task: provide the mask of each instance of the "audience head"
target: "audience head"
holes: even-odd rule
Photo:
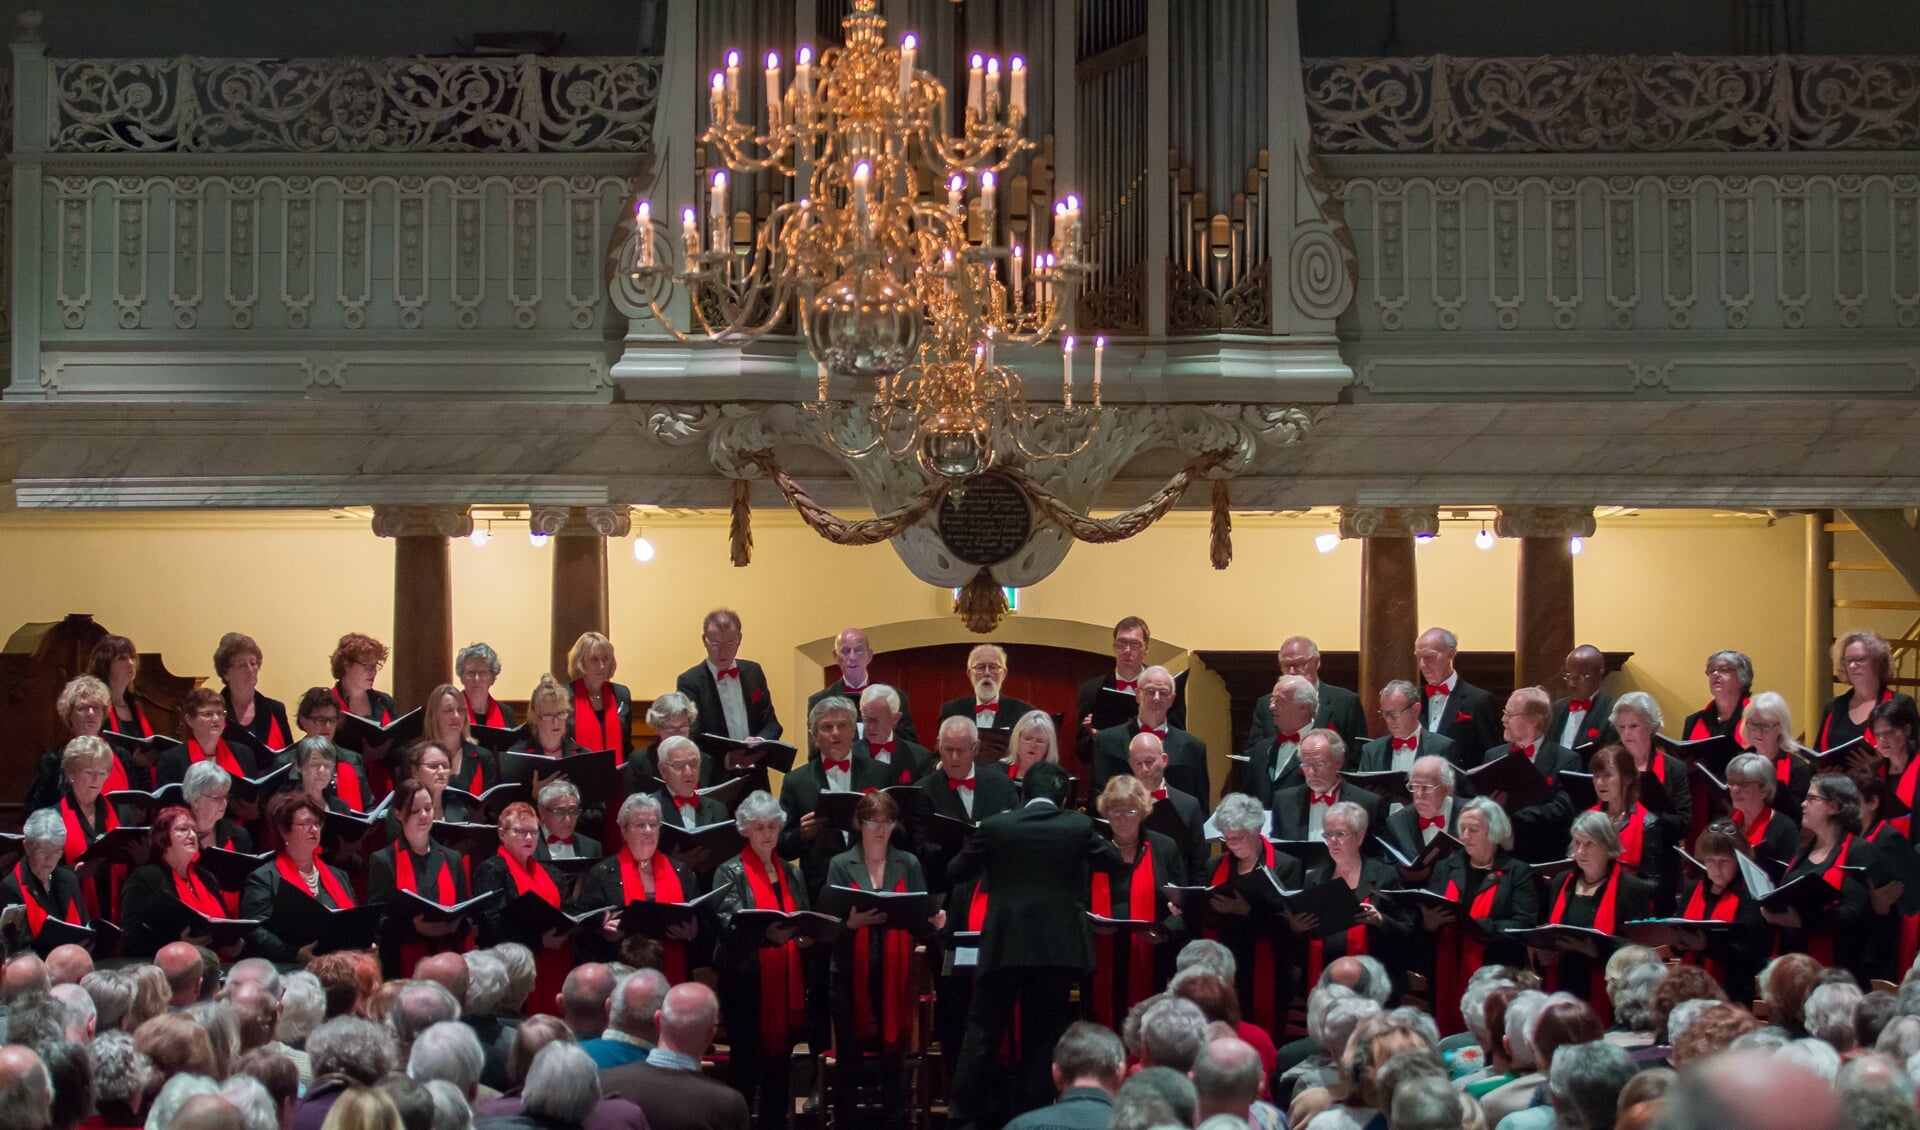
[[[1252,1103],[1257,1100],[1264,1080],[1264,1073],[1258,1052],[1249,1044],[1237,1037],[1222,1036],[1211,1039],[1205,1043],[1194,1061],[1191,1072],[1199,1106],[1199,1117],[1203,1119],[1218,1114],[1236,1114],[1244,1118]]]
[[[534,1056],[522,1090],[524,1111],[529,1115],[566,1124],[583,1124],[602,1099],[597,1068],[592,1058],[574,1044],[550,1043]]]
[[[516,1028],[514,1042],[507,1057],[506,1068],[509,1080],[515,1086],[523,1086],[535,1055],[553,1042],[573,1043],[573,1034],[559,1018],[543,1014],[537,1014],[522,1021]]]
[[[1199,1051],[1206,1041],[1208,1021],[1198,1006],[1191,1001],[1176,997],[1166,997],[1147,1010],[1142,1016],[1140,1061],[1145,1065],[1171,1067],[1182,1072],[1190,1070]]]
[[[665,976],[656,969],[641,968],[621,978],[612,996],[608,1027],[651,1043],[657,1039],[656,1018],[670,986]]]
[[[341,1016],[328,1020],[313,1031],[306,1045],[314,1078],[330,1075],[339,1075],[366,1086],[371,1086],[394,1068],[394,1051],[389,1034],[378,1025],[359,1017]]]
[[[388,1094],[372,1084],[346,1087],[336,1098],[323,1125],[323,1130],[413,1130],[405,1125],[400,1110]]]
[[[402,984],[385,1019],[394,1040],[396,1057],[403,1059],[409,1054],[413,1041],[420,1033],[437,1024],[458,1021],[462,1015],[459,1003],[449,991],[438,983],[427,981],[414,981]]]
[[[414,979],[438,984],[449,992],[457,1002],[464,1007],[470,990],[470,971],[465,957],[456,951],[427,955],[417,963],[413,972]]]
[[[131,1034],[111,1029],[95,1037],[87,1046],[93,1061],[93,1097],[96,1107],[108,1105],[133,1106],[146,1094],[153,1079],[151,1063],[137,1048]],[[0,1119],[0,1124],[7,1124],[5,1119]]]
[[[704,1053],[711,1044],[718,1026],[719,1014],[718,998],[712,989],[696,981],[688,981],[672,987],[663,996],[657,1019],[660,1045],[671,1051],[697,1057]]]
[[[1757,982],[1762,999],[1769,1005],[1769,1021],[1796,1035],[1804,1032],[1804,1008],[1807,998],[1816,986],[1824,968],[1815,958],[1803,953],[1789,953],[1775,959],[1763,970]]]
[[[281,1108],[267,1087],[259,1080],[243,1074],[232,1074],[221,1083],[218,1097],[224,1100],[239,1114],[245,1130],[279,1130]]]
[[[91,954],[81,946],[69,943],[58,946],[50,951],[44,962],[52,986],[69,985],[78,985],[85,976],[95,970]]]
[[[168,1012],[153,1017],[142,1023],[134,1032],[135,1045],[163,1078],[183,1073],[213,1076],[219,1074],[211,1038],[206,1029],[183,1012]]]
[[[585,1039],[599,1036],[606,1029],[615,980],[611,970],[602,963],[588,963],[574,967],[565,977],[557,1002],[563,1019],[576,1038]]]
[[[1855,1013],[1864,996],[1856,985],[1845,983],[1825,983],[1816,987],[1807,997],[1804,1012],[1805,1029],[1810,1037],[1827,1042],[1843,1055],[1851,1053],[1859,1045],[1855,1024]]]
[[[47,1069],[39,1055],[29,1048],[18,1044],[0,1045],[0,1126],[33,1129],[49,1126],[51,1117],[52,1085]]]
[[[0,1001],[11,1002],[27,992],[47,993],[52,988],[52,982],[47,966],[39,957],[31,953],[22,953],[7,961],[4,968],[0,973]]]
[[[1554,1052],[1548,1074],[1548,1088],[1551,1102],[1558,1118],[1556,1125],[1571,1130],[1611,1130],[1617,1117],[1619,1094],[1638,1068],[1627,1051],[1599,1039],[1560,1047]]]
[[[382,1078],[374,1087],[392,1102],[399,1117],[399,1130],[432,1130],[433,1103],[430,1095],[421,1083],[404,1074],[390,1073]]]
[[[1115,1095],[1111,1130],[1148,1130],[1169,1124],[1192,1127],[1195,1123],[1198,1106],[1197,1095],[1192,1081],[1180,1072],[1165,1066],[1144,1067],[1125,1080]]]
[[[265,1047],[248,1050],[237,1058],[231,1067],[234,1074],[257,1080],[266,1090],[277,1112],[281,1112],[283,1125],[291,1119],[292,1104],[299,1098],[300,1083],[299,1070],[293,1059],[282,1051]]]
[[[1117,1035],[1103,1026],[1085,1021],[1077,1021],[1070,1025],[1056,1044],[1052,1059],[1052,1074],[1056,1089],[1063,1090],[1076,1086],[1096,1086],[1112,1095],[1125,1077],[1126,1057],[1124,1046]]]

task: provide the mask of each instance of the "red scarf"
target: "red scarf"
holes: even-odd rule
[[[452,906],[456,901],[456,890],[451,878],[451,869],[443,865],[439,870],[435,890],[431,895],[422,889],[417,880],[411,852],[403,839],[395,844],[395,861],[396,883],[400,889],[431,898],[443,906]]]
[[[500,704],[489,695],[487,705],[487,709],[484,717],[474,714],[470,702],[463,693],[462,700],[466,706],[471,724],[503,729],[505,725],[504,715]]]
[[[532,891],[551,906],[557,908],[561,906],[560,894],[556,883],[547,870],[530,856],[527,868],[523,868],[503,845],[498,851],[498,855],[504,862],[517,894],[523,894]]]
[[[1810,925],[1804,922],[1802,928],[1807,934],[1805,951],[1825,965],[1833,966],[1836,958],[1834,938],[1831,933],[1814,933]],[[1823,880],[1837,890],[1841,889],[1844,882],[1843,868],[1854,837],[1850,834],[1844,837],[1822,875]]]
[[[1129,938],[1126,998],[1118,1017],[1114,1001],[1115,941],[1111,935],[1095,937],[1096,965],[1094,980],[1093,1014],[1098,1023],[1114,1029],[1125,1009],[1152,994],[1155,962],[1153,945],[1138,933]],[[1140,844],[1140,854],[1129,876],[1125,917],[1134,920],[1155,920],[1155,884],[1151,844],[1143,838]],[[1091,879],[1091,904],[1095,913],[1112,916],[1112,885],[1108,873],[1096,870]]]
[[[1435,970],[1435,1009],[1443,1034],[1454,1034],[1466,1029],[1459,1008],[1459,1001],[1468,975],[1484,963],[1484,943],[1460,930],[1447,928],[1440,934]],[[1469,918],[1482,921],[1490,916],[1504,871],[1491,871],[1469,907]],[[1443,896],[1456,901],[1461,897],[1457,881],[1449,879]]]
[[[1621,873],[1621,866],[1615,865],[1603,890],[1591,928],[1610,935],[1615,932],[1617,891]],[[1592,964],[1587,998],[1604,1025],[1611,1025],[1611,1002],[1606,990],[1604,961],[1597,961]],[[1548,922],[1562,925],[1568,897],[1576,881],[1577,869],[1564,876]],[[1557,964],[1552,970],[1552,981],[1558,988],[1561,970]]]
[[[421,889],[411,854],[404,839],[397,839],[394,844],[396,886],[432,900],[443,906],[450,906],[457,901],[457,890],[452,879],[451,866],[445,860],[439,869],[434,891],[430,893]],[[399,968],[403,976],[410,976],[420,961],[431,955],[446,952],[463,952],[470,947],[471,933],[463,929],[453,934],[440,937],[418,937],[413,941],[399,943]]]
[[[37,937],[47,919],[52,916],[51,909],[40,903],[29,886],[29,875],[23,862],[17,863],[13,873],[24,903],[31,935]],[[78,916],[78,908],[70,900],[63,912],[58,919],[77,926],[84,924]]]
[[[605,705],[598,715],[593,712],[584,679],[578,679],[571,685],[575,714],[572,737],[586,750],[592,752],[621,748],[618,705],[618,700],[611,683],[603,684],[601,690]],[[620,755],[616,753],[616,761],[624,761]]]
[[[864,927],[855,932],[853,940],[853,1016],[856,1038],[864,1043],[878,1038],[884,1050],[897,1051],[905,1034],[911,1031],[911,1016],[907,1001],[906,985],[909,975],[912,941],[908,931],[880,929],[881,938],[874,938],[876,927]],[[877,939],[881,952],[881,980],[882,1002],[877,1025],[872,996],[872,954]],[[903,876],[894,883],[892,890],[904,893],[906,886]]]
[[[333,901],[336,908],[345,909],[356,905],[348,890],[333,873],[316,852],[313,861],[323,890]],[[275,865],[283,880],[299,892],[308,893],[309,889],[304,878],[285,851],[276,855]]]
[[[1710,911],[1706,907],[1707,880],[1703,880],[1695,886],[1682,916],[1687,919],[1697,921],[1714,921],[1730,923],[1734,921],[1739,907],[1740,892],[1731,887],[1716,899]],[[1715,982],[1724,983],[1726,970],[1723,961],[1700,953],[1684,954],[1684,963],[1702,965]]]
[[[62,797],[60,808],[66,834],[63,850],[63,860],[70,867],[93,842],[83,830],[78,811],[74,807],[71,792]],[[104,915],[111,920],[118,922],[119,896],[126,869],[123,865],[114,865],[109,870],[107,906]],[[102,916],[99,893],[101,885],[97,877],[81,883],[82,895],[88,914],[96,918]],[[118,828],[120,824],[114,805],[109,803],[100,805],[105,811],[104,821],[95,831],[95,838]]]
[[[804,980],[798,945],[791,940],[779,946],[762,946],[759,951],[761,1033],[767,1050],[776,1053],[791,1046],[791,1034],[803,1028],[805,1020]],[[777,877],[770,881],[758,856],[748,846],[740,856],[749,885],[753,907],[793,912],[797,907],[787,881],[784,866],[776,861]]]
[[[1325,944],[1322,938],[1314,937],[1308,941],[1308,972],[1307,985],[1317,985],[1326,963]],[[1368,955],[1368,927],[1362,921],[1357,923],[1344,932],[1345,955],[1350,956]],[[1341,881],[1336,874],[1328,881]],[[1371,899],[1362,899],[1363,904],[1369,904]]]
[[[221,738],[216,740],[216,746],[212,756],[218,766],[234,777],[243,777],[247,775],[242,769],[236,757],[225,740]],[[190,764],[197,764],[209,759],[209,755],[191,735],[187,740]]]
[[[153,737],[154,732],[138,701],[134,700],[127,703],[131,707],[138,730],[137,737]],[[104,730],[119,733],[128,733],[122,729],[114,705],[110,704],[104,714]]]
[[[1735,826],[1743,829],[1750,847],[1757,851],[1762,846],[1773,815],[1772,807],[1763,807],[1755,818],[1749,823],[1737,808],[1731,811],[1730,817]]]
[[[1708,725],[1707,720],[1717,715],[1717,704],[1711,701],[1702,710],[1685,740],[1690,741],[1702,740],[1714,736]],[[1744,728],[1744,712],[1751,700],[1750,696],[1743,695],[1738,712],[1732,736],[1737,744],[1744,748],[1748,748]]]
[[[289,743],[286,735],[283,731],[277,718],[268,713],[266,716],[269,726],[266,742],[269,753],[278,754],[285,750]],[[227,700],[227,711],[230,722],[235,725],[242,725],[238,719],[229,691],[223,692]],[[260,707],[257,694],[255,698],[255,721],[259,720],[264,712]],[[343,704],[340,709],[346,709]]]
[[[622,881],[623,899],[628,903],[652,901],[663,903],[683,903],[685,899],[683,887],[666,854],[657,850],[648,862],[654,889],[652,896],[648,895],[638,866],[629,849],[622,845],[618,853]],[[687,979],[687,958],[685,942],[662,938],[664,972],[670,984],[678,984]]]
[[[1816,750],[1824,752],[1829,748],[1829,738],[1834,715],[1849,708],[1843,701],[1830,709],[1823,721],[1820,733],[1817,740]],[[1863,727],[1862,736],[1866,744],[1873,749],[1878,747],[1870,724],[1871,718],[1867,726]],[[1884,686],[1877,702],[1882,703],[1892,701],[1893,693],[1890,687]],[[1842,696],[1849,700],[1851,696]],[[109,712],[109,721],[113,715]]]
[[[352,712],[337,683],[329,690],[338,708],[343,714]],[[380,709],[379,723],[383,726],[390,724],[392,720],[388,711],[383,704]],[[369,697],[370,705],[376,701]]]
[[[1254,965],[1252,973],[1253,1022],[1273,1034],[1279,1033],[1276,994],[1278,981],[1273,939],[1257,939],[1254,945]],[[1216,866],[1210,885],[1218,887],[1233,875],[1235,858],[1230,852],[1222,855]],[[1274,845],[1263,837],[1264,865],[1271,868],[1274,861]],[[1206,932],[1207,937],[1218,940],[1218,930],[1210,927]]]
[[[124,764],[119,753],[115,750],[110,766],[109,772],[102,788],[103,794],[131,790],[131,783]]]
[[[1617,861],[1638,870],[1642,864],[1644,851],[1645,824],[1648,813],[1644,805],[1637,800],[1623,827],[1618,830],[1621,848]],[[1590,811],[1606,813],[1605,805],[1595,805]]]
[[[336,763],[335,793],[354,812],[364,812],[366,807],[364,790],[358,773],[353,766],[343,760]]]
[[[226,917],[226,909],[220,897],[214,894],[201,878],[196,868],[190,863],[185,876],[168,868],[173,880],[176,893],[181,902],[198,913],[210,919]]]

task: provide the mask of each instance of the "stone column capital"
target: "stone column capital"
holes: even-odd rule
[[[1343,507],[1340,512],[1339,533],[1342,538],[1410,538],[1422,535],[1431,536],[1438,533],[1438,507]]]
[[[376,536],[384,538],[419,536],[463,537],[471,533],[474,525],[469,506],[464,504],[434,504],[430,505],[375,505],[371,525]]]
[[[1564,538],[1593,536],[1597,527],[1592,507],[1564,506],[1529,506],[1498,507],[1494,529],[1498,537],[1509,538],[1540,537]]]
[[[597,536],[609,538],[622,538],[629,535],[632,527],[630,507],[624,505],[575,507],[545,505],[532,508],[529,519],[531,533],[559,536]]]

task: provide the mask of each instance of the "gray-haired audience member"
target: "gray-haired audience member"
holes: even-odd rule
[[[66,1038],[73,1042],[84,1045],[94,1036],[97,1023],[97,1011],[93,999],[83,988],[76,984],[60,984],[53,987],[51,997],[60,1007]]]
[[[1841,1061],[1840,1054],[1828,1042],[1810,1037],[1790,1041],[1778,1049],[1775,1054],[1779,1061],[1793,1063],[1805,1068],[1830,1084],[1837,1076]]]
[[[218,1096],[220,1088],[215,1081],[204,1076],[182,1072],[168,1079],[148,1108],[145,1126],[147,1130],[168,1130],[189,1101],[200,1096]],[[0,1124],[10,1127],[18,1125],[0,1113]]]
[[[1195,1125],[1198,1102],[1193,1083],[1184,1074],[1167,1066],[1143,1067],[1124,1082],[1115,1096],[1111,1130],[1148,1130],[1171,1123],[1181,1126]]]
[[[1141,1018],[1141,1047],[1140,1058],[1143,1065],[1170,1067],[1183,1073],[1190,1070],[1207,1038],[1207,1020],[1197,1005],[1183,998],[1165,997],[1147,1010]]]
[[[472,1111],[468,1101],[454,1085],[444,1080],[434,1079],[427,1082],[425,1086],[433,1102],[433,1113],[432,1130],[472,1130]]]
[[[456,1021],[436,1023],[421,1033],[414,1041],[407,1063],[407,1074],[420,1082],[439,1080],[453,1084],[465,1100],[471,1102],[477,1091],[484,1065],[484,1053],[478,1038],[468,1025]]]
[[[1220,942],[1210,939],[1196,939],[1184,945],[1175,958],[1175,978],[1190,969],[1196,969],[1220,978],[1230,984],[1235,981],[1237,964],[1230,949]]]
[[[430,1130],[433,1116],[433,1101],[430,1094],[421,1083],[404,1074],[391,1073],[383,1077],[374,1087],[393,1103],[399,1115],[402,1130]]]
[[[1821,1130],[1837,1126],[1841,1110],[1839,1099],[1827,1082],[1798,1064],[1783,1061],[1768,1052],[1732,1050],[1691,1067],[1665,1096],[1666,1108],[1662,1121],[1663,1130]]]
[[[1619,1092],[1638,1070],[1632,1058],[1625,1050],[1602,1041],[1563,1046],[1555,1050],[1549,1074],[1549,1096],[1557,1117],[1556,1126],[1574,1130],[1610,1130],[1616,1119]]]
[[[1258,1098],[1263,1081],[1263,1070],[1258,1053],[1251,1045],[1236,1037],[1217,1037],[1205,1043],[1193,1064],[1190,1075],[1196,1090],[1198,1109],[1197,1116],[1202,1120],[1218,1115],[1227,1115],[1245,1120]]]
[[[100,1033],[119,1029],[133,1002],[133,986],[130,980],[118,970],[96,970],[82,977],[80,986],[92,1000],[96,1011],[95,1031]]]
[[[92,1087],[93,1066],[90,1054],[84,1044],[57,1039],[53,1042],[36,1049],[47,1074],[50,1091],[49,1118],[51,1125],[62,1130],[79,1125],[95,1114]]]
[[[523,1089],[523,1108],[526,1114],[563,1126],[581,1126],[601,1100],[597,1069],[590,1057],[576,1045],[556,1042],[546,1045],[534,1058]]]
[[[1119,1036],[1103,1026],[1082,1020],[1072,1023],[1056,1043],[1052,1058],[1051,1073],[1058,1096],[1054,1104],[1018,1115],[1006,1124],[1005,1130],[1101,1130],[1110,1123],[1113,1113],[1113,1097],[1125,1076],[1126,1053]]]
[[[1390,1130],[1460,1130],[1463,1124],[1462,1097],[1444,1078],[1422,1077],[1407,1081],[1395,1091],[1387,1112],[1387,1123]]]
[[[380,1026],[359,1017],[341,1016],[322,1023],[307,1040],[307,1048],[315,1080],[332,1075],[338,1075],[370,1087],[394,1068],[394,1054],[390,1036]]]
[[[410,1053],[413,1042],[418,1035],[433,1025],[460,1020],[461,1005],[450,991],[438,983],[426,981],[410,981],[403,986],[394,997],[385,1020],[394,1039],[396,1059],[404,1061]]]
[[[1854,1013],[1864,997],[1858,986],[1848,983],[1825,983],[1817,986],[1807,997],[1804,1008],[1804,1025],[1809,1036],[1825,1041],[1843,1056],[1854,1050],[1858,1043],[1854,1023]]]
[[[234,1074],[220,1084],[219,1095],[239,1111],[247,1130],[280,1130],[279,1113],[272,1097],[261,1082],[247,1075]]]

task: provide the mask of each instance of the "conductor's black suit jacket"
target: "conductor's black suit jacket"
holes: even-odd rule
[[[1087,913],[1091,870],[1120,870],[1124,865],[1115,847],[1098,833],[1091,818],[1080,812],[1061,809],[1047,801],[1037,801],[986,820],[971,837],[964,851],[949,863],[949,878],[955,884],[984,875],[991,895],[980,941],[979,968],[983,972],[1006,968],[1068,968],[1083,974],[1094,968],[1093,950]]]

